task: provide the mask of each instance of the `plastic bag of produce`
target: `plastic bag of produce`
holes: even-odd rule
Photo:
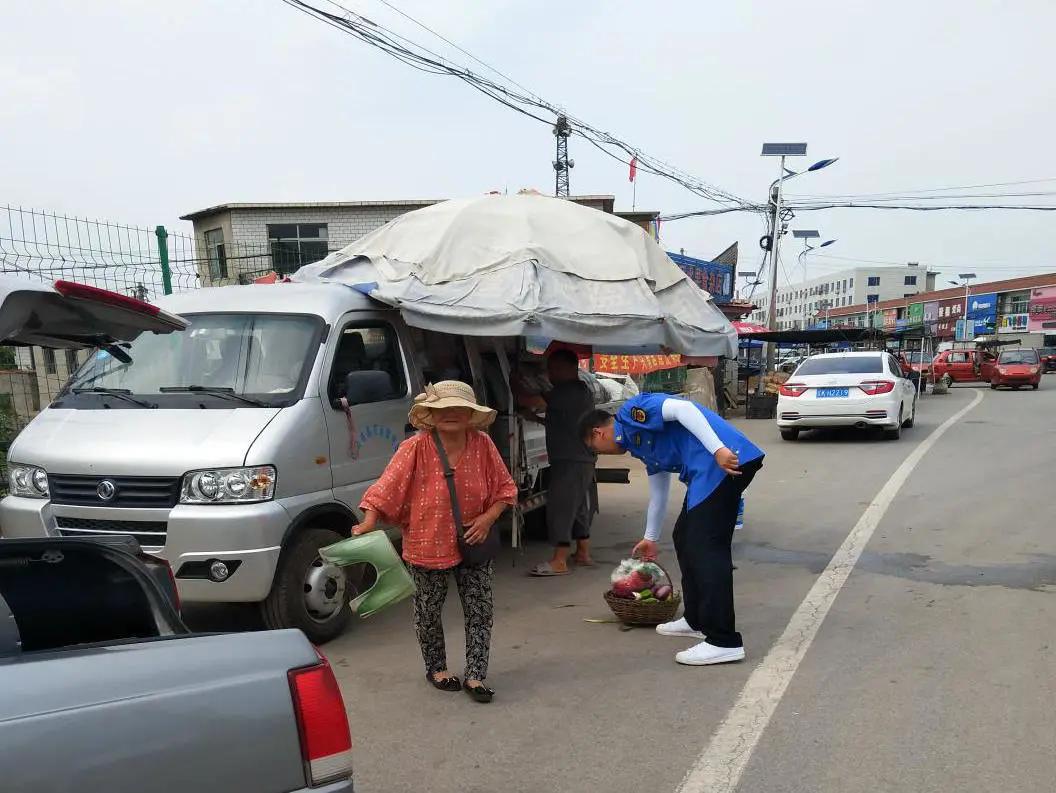
[[[655,563],[631,558],[622,561],[611,574],[612,593],[620,598],[640,600],[645,602],[662,601],[671,597],[672,588],[667,581],[664,571]]]

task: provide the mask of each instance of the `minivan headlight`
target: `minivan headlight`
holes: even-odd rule
[[[272,465],[252,467],[212,469],[188,472],[184,475],[181,490],[180,503],[194,504],[253,503],[267,501],[273,498],[276,479],[276,470]]]
[[[16,464],[10,464],[8,472],[9,480],[9,491],[12,495],[29,498],[49,498],[48,476],[45,470],[39,467]]]

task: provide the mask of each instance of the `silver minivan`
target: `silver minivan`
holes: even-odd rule
[[[407,326],[398,313],[343,285],[294,283],[203,289],[162,299],[158,305],[190,323],[185,331],[163,335],[144,333],[128,343],[100,350],[73,376],[59,398],[37,416],[9,447],[11,494],[0,503],[0,525],[6,537],[132,534],[144,548],[170,561],[183,602],[258,602],[268,627],[298,627],[318,644],[339,635],[351,616],[347,604],[368,572],[349,574],[320,560],[316,549],[349,535],[363,491],[378,477],[400,442],[414,430],[406,423],[410,402],[426,382],[462,378],[501,414],[492,433],[522,490],[524,509],[543,504],[538,475],[547,463],[543,431],[518,418],[511,391],[511,372],[523,350],[515,339],[480,339],[429,332]],[[515,543],[522,512],[514,514]]]

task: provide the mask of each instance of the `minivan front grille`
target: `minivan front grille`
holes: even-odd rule
[[[167,523],[163,521],[135,521],[96,519],[62,516],[56,516],[56,525],[61,535],[72,537],[130,535],[142,546],[151,547],[162,547],[166,544],[167,530]]]
[[[49,474],[48,478],[51,502],[58,505],[83,506],[103,506],[125,508],[170,508],[176,505],[179,497],[180,477],[83,476],[79,475]],[[104,498],[111,491],[113,496]]]

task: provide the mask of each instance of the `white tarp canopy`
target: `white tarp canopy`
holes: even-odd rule
[[[292,280],[341,282],[401,311],[409,325],[431,330],[476,336],[537,336],[584,344],[654,346],[692,356],[737,356],[737,333],[707,293],[690,281],[646,232],[627,220],[568,201],[535,194],[452,200],[407,213],[317,263],[302,267]]]

